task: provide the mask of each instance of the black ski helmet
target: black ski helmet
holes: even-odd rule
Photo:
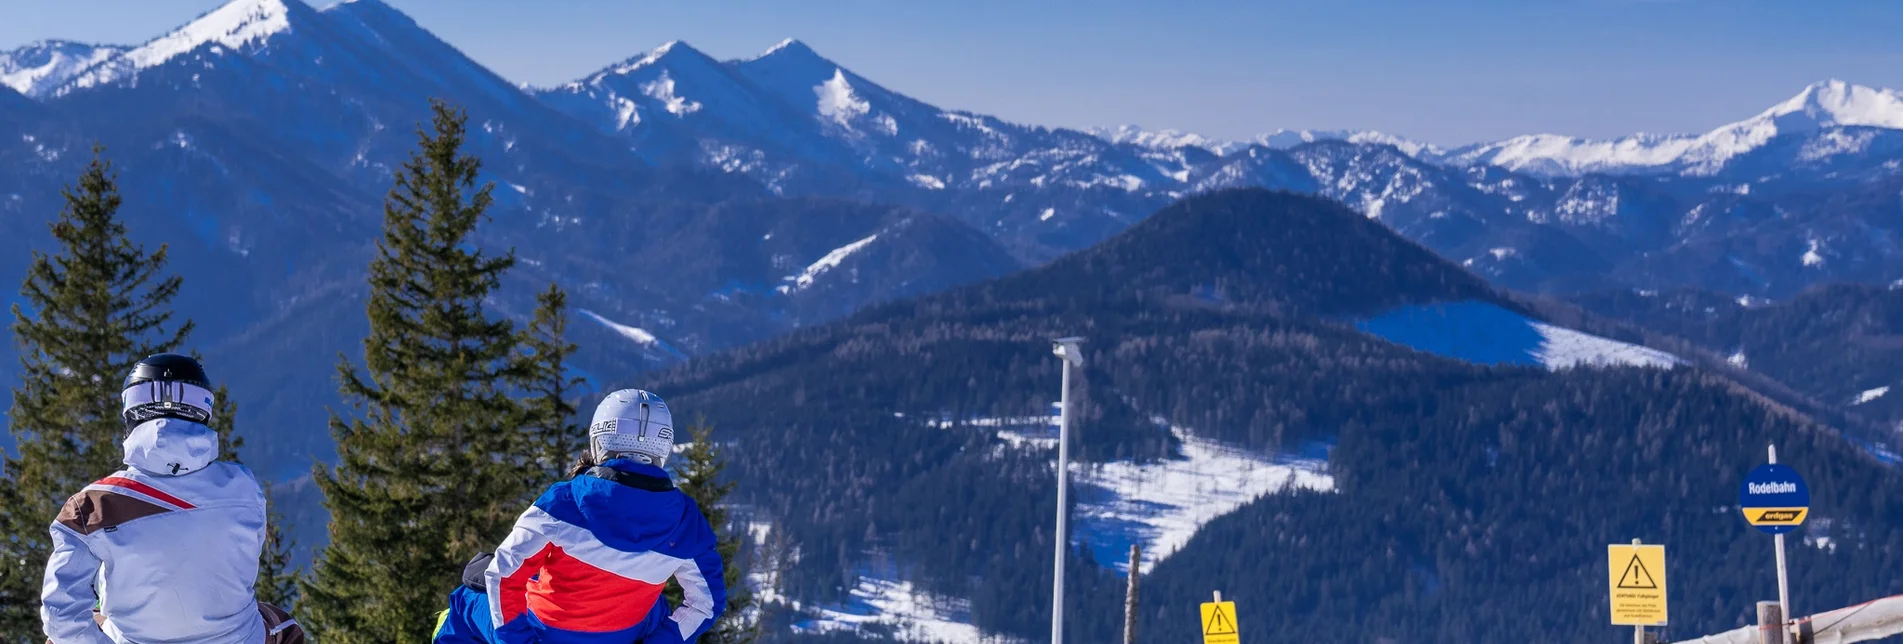
[[[128,427],[157,418],[174,418],[201,423],[210,423],[213,403],[209,380],[200,362],[188,356],[162,352],[140,360],[127,375],[122,386],[123,420]]]

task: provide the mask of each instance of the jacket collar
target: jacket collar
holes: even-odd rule
[[[201,470],[217,458],[219,450],[219,439],[215,431],[202,424],[173,418],[157,418],[141,423],[132,429],[123,442],[124,452],[123,463],[145,473],[158,476],[179,476]]]
[[[665,470],[650,464],[639,463],[630,459],[618,458],[589,469],[585,474],[637,489],[652,491],[669,491],[676,488]]]

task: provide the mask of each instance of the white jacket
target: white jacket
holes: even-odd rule
[[[214,461],[218,451],[217,435],[204,425],[173,419],[154,419],[136,427],[125,440],[125,463],[130,467],[87,486],[66,503],[51,528],[53,548],[44,577],[41,614],[46,635],[56,644],[153,644],[183,642],[206,644],[261,644],[267,635],[253,591],[267,521],[264,496],[252,473],[240,464]],[[96,599],[105,620],[103,629],[92,619]]]

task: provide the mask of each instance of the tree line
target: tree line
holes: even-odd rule
[[[293,548],[273,511],[257,584],[259,599],[289,608],[314,638],[327,642],[425,642],[468,557],[502,541],[519,513],[551,483],[564,477],[587,441],[576,415],[588,389],[566,364],[579,348],[567,340],[567,295],[554,283],[536,295],[537,306],[525,325],[496,314],[486,306],[515,262],[514,253],[483,250],[471,241],[491,205],[492,183],[480,182],[481,160],[464,152],[467,114],[452,105],[432,101],[430,122],[417,128],[417,148],[397,172],[384,204],[383,230],[367,272],[369,332],[358,360],[339,355],[335,375],[347,409],[329,419],[339,462],[312,466],[330,518],[328,537],[308,570],[293,569]],[[184,279],[167,273],[167,247],[150,250],[131,238],[121,215],[116,169],[97,146],[93,161],[65,194],[65,206],[50,227],[56,244],[48,254],[35,252],[14,313],[13,333],[23,370],[7,419],[17,447],[0,472],[0,642],[39,642],[39,587],[50,546],[47,528],[65,497],[120,466],[119,382],[135,361],[154,353],[184,350],[194,325],[170,306]],[[671,464],[680,488],[699,504],[719,533],[730,593],[728,611],[703,642],[747,642],[757,637],[757,612],[744,588],[743,528],[727,516],[723,450],[705,422],[685,428],[693,440]],[[229,461],[239,458],[234,405],[220,385],[215,425]]]

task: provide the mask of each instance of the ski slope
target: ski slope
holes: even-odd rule
[[[1335,481],[1326,471],[1326,445],[1299,455],[1264,455],[1199,437],[1185,427],[1168,428],[1181,443],[1181,457],[1150,462],[1072,463],[1071,480],[1079,488],[1072,543],[1089,544],[1098,563],[1127,572],[1129,545],[1143,546],[1142,571],[1181,549],[1203,525],[1265,495],[1289,489],[1333,491]],[[1049,416],[969,419],[955,423],[943,417],[929,422],[938,428],[982,428],[994,431],[1002,449],[1028,449],[1054,452],[1057,444],[1058,404],[1053,402]],[[1157,425],[1168,426],[1161,418]]]
[[[1583,367],[1631,366],[1669,369],[1684,362],[1671,354],[1542,322],[1489,303],[1474,300],[1441,304],[1405,306],[1355,324],[1361,331],[1420,351],[1484,365],[1516,364],[1543,367],[1553,370]]]
[[[1098,561],[1128,573],[1128,547],[1132,544],[1142,545],[1141,571],[1146,573],[1158,562],[1181,550],[1202,526],[1268,494],[1293,489],[1333,491],[1336,483],[1326,470],[1325,457],[1264,456],[1194,436],[1186,428],[1172,427],[1171,431],[1182,443],[1182,458],[1145,463],[1123,461],[1076,467],[1076,480],[1093,490],[1080,491],[1073,542],[1089,541]]]
[[[1022,640],[986,634],[971,623],[969,600],[945,597],[918,590],[909,582],[863,577],[849,593],[851,599],[843,605],[806,608],[814,617],[794,624],[794,630],[809,633],[849,632],[865,635],[884,633],[900,641],[934,643],[976,643],[980,642],[1015,643]]]

